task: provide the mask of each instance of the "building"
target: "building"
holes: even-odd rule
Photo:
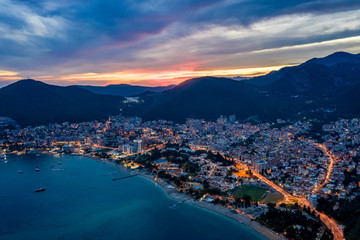
[[[134,140],[134,152],[138,153],[142,151],[142,140]]]
[[[135,148],[134,147],[129,145],[130,144],[127,144],[123,145],[123,150],[122,148],[123,153],[128,154],[133,154],[135,152]]]
[[[309,195],[308,197],[309,203],[310,201],[313,205],[314,206],[316,207],[317,205],[317,195]]]
[[[161,158],[153,162],[157,165],[164,165],[168,163],[169,162],[165,159]]]
[[[233,114],[229,116],[229,119],[230,123],[235,123],[236,119],[236,116]]]
[[[267,162],[263,160],[257,160],[259,161],[254,161],[253,163],[253,167],[259,172],[266,171],[267,169]]]

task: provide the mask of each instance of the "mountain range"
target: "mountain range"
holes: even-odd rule
[[[160,93],[144,96],[143,103],[138,105],[136,109],[127,109],[129,115],[136,114],[147,120],[161,118],[177,121],[182,121],[188,117],[203,118],[207,120],[214,120],[220,115],[226,115],[235,114],[238,119],[244,120],[250,117],[266,121],[273,121],[277,118],[293,119],[304,118],[335,119],[339,117],[350,117],[357,116],[360,112],[360,97],[358,93],[360,89],[360,54],[353,54],[342,52],[338,52],[323,58],[315,58],[297,66],[284,68],[259,77],[241,81],[237,81],[225,78],[205,77],[189,80],[180,84],[171,90]]]
[[[74,85],[77,87],[85,89],[97,94],[108,95],[113,95],[127,97],[134,96],[146,93],[156,93],[164,91],[169,90],[175,87],[176,85],[163,86],[153,87],[138,86],[125,84],[119,84],[117,85],[100,86],[80,85]]]
[[[75,87],[64,87],[56,86],[33,80],[21,80],[17,82],[0,89],[0,116],[4,116],[9,117],[17,121],[21,126],[45,124],[55,122],[61,123],[66,121],[75,122],[87,121],[106,117],[110,114],[119,114],[124,98],[119,96],[108,96],[95,94],[87,90]]]
[[[165,119],[180,122],[188,118],[201,118],[207,120],[215,120],[218,116],[235,114],[239,120],[255,119],[262,121],[274,121],[278,118],[286,119],[315,118],[322,120],[331,120],[359,116],[360,112],[360,54],[353,54],[342,52],[338,52],[323,58],[314,58],[297,66],[283,68],[260,77],[238,81],[229,78],[205,77],[190,79],[176,86],[150,88],[138,86],[120,85],[112,85],[104,87],[81,86],[59,87],[32,80],[22,80],[0,89],[0,116],[10,117],[15,120],[22,126],[68,121],[77,122],[102,118],[114,114],[120,114],[120,107],[123,114],[129,116],[138,115],[146,120]],[[139,103],[124,103],[124,98],[116,95],[130,96],[139,95]]]

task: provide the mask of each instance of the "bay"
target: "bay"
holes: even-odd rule
[[[175,201],[169,198],[163,190],[152,182],[139,176],[112,182],[112,178],[124,176],[129,173],[122,171],[112,175],[107,175],[120,170],[116,165],[79,156],[65,155],[59,158],[48,155],[24,155],[20,156],[8,156],[8,163],[0,162],[0,239],[6,240],[59,239],[173,239],[240,239],[245,240],[265,238],[249,228],[223,216],[196,207],[188,204],[182,204],[179,209],[172,209],[167,206]],[[34,190],[41,187],[45,187],[47,191],[35,193]],[[40,168],[39,172],[34,171],[36,166]],[[20,169],[22,174],[18,173]]]

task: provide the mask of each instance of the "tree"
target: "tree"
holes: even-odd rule
[[[250,205],[251,207],[251,197],[248,195],[246,194],[242,197],[245,203],[245,208],[249,207]]]
[[[275,209],[276,204],[272,203],[267,203],[267,205],[269,209],[269,211],[271,211]]]
[[[205,189],[209,189],[209,182],[206,180],[204,180],[203,183],[203,185]]]
[[[162,157],[160,150],[159,151],[156,147],[152,150],[151,151],[151,157],[153,161],[158,159]]]

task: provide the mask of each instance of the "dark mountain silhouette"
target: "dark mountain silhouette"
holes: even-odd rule
[[[82,88],[90,91],[97,94],[110,95],[114,95],[126,97],[133,96],[141,94],[145,92],[155,92],[155,93],[164,91],[169,90],[175,87],[176,85],[163,86],[153,87],[137,86],[124,84],[120,84],[118,85],[98,86],[92,86],[76,85],[76,87]]]
[[[237,81],[227,78],[207,77],[197,78],[186,81],[171,89],[160,92],[149,91],[144,89],[138,95],[141,99],[140,103],[133,103],[123,104],[124,97],[96,94],[78,87],[59,87],[32,80],[23,80],[0,89],[0,116],[10,117],[23,126],[67,121],[77,122],[103,118],[111,114],[119,114],[121,108],[123,114],[140,116],[146,120],[157,119],[165,119],[177,121],[184,121],[187,117],[215,120],[218,116],[235,114],[239,120],[258,119],[266,121],[273,121],[278,118],[292,119],[315,118],[322,120],[333,120],[340,118],[359,116],[360,112],[360,55],[338,52],[323,58],[315,58],[297,66],[284,68],[266,75],[248,80]]]
[[[165,92],[146,96],[143,97],[144,103],[126,110],[130,114],[138,114],[146,120],[153,119],[167,119],[177,121],[181,121],[188,117],[210,119],[215,119],[220,115],[228,115],[236,113],[239,118],[247,118],[253,115],[258,115],[271,117],[275,118],[277,114],[275,106],[277,102],[262,94],[254,86],[247,83],[226,78],[205,77],[188,80],[182,83],[173,89]]]
[[[323,58],[314,58],[307,61],[297,66],[291,67],[286,67],[281,69],[277,71],[270,72],[269,74],[263,76],[255,77],[249,80],[248,81],[252,84],[258,85],[259,86],[263,86],[268,85],[277,81],[284,77],[289,71],[295,71],[299,69],[302,69],[308,65],[318,64],[323,65],[327,67],[335,67],[342,70],[342,74],[346,72],[343,72],[349,69],[353,72],[359,68],[360,60],[360,54],[352,54],[344,52],[337,52]],[[355,67],[355,69],[351,70],[352,67]],[[345,67],[348,66],[348,69]]]
[[[355,63],[359,64],[360,62],[360,54],[353,54],[345,52],[336,52],[324,58],[315,58],[311,59],[306,62],[301,65],[303,65],[311,63],[316,63],[321,64],[327,66],[333,66],[338,64],[349,63],[353,64]]]
[[[205,77],[188,80],[171,90],[156,94],[148,94],[143,97],[144,103],[125,111],[131,114],[136,114],[146,119],[156,119],[160,118],[178,121],[182,121],[188,117],[193,117],[214,120],[220,115],[227,115],[234,114],[240,119],[246,119],[252,116],[258,116],[261,120],[272,121],[277,118],[304,118],[335,119],[339,117],[348,117],[355,116],[360,113],[360,99],[359,95],[360,85],[360,55],[338,52],[323,58],[315,58],[297,66],[284,68],[278,71],[270,73],[264,76],[242,81],[236,81],[225,78]]]
[[[9,117],[17,121],[21,126],[45,124],[55,122],[63,122],[67,121],[74,122],[88,121],[105,117],[111,114],[119,114],[123,98],[119,96],[107,96],[94,94],[87,90],[74,87],[63,87],[50,85],[34,80],[21,80],[17,82],[0,89],[0,116],[4,116]]]

